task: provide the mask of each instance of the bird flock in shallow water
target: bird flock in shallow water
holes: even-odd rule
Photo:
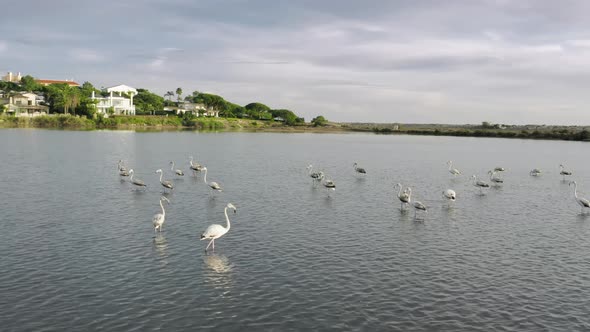
[[[418,213],[428,214],[428,207],[420,201],[412,200],[412,188],[403,186],[400,182],[394,185],[396,195],[400,202],[400,211],[405,212],[410,205],[414,208],[414,218],[418,220]],[[215,246],[215,240],[226,234],[230,229],[230,220],[227,212],[230,208],[235,214],[238,210],[231,202],[224,207],[224,213],[226,221],[226,226],[215,224],[210,225],[200,236],[200,240],[210,240],[205,249],[206,252],[210,247],[214,250]],[[327,190],[328,196],[337,189],[335,183],[323,170],[318,171],[314,170],[312,165],[308,165],[306,169],[313,182],[313,186],[320,184]],[[191,156],[189,160],[189,167],[193,174],[203,173],[203,181],[210,190],[210,194],[224,191],[218,182],[207,181],[208,168],[200,164]],[[156,236],[162,232],[166,217],[165,204],[170,204],[170,200],[162,195],[159,200],[161,211],[153,216],[152,222]],[[129,177],[129,182],[142,190],[146,190],[147,186],[145,182],[135,176],[133,169],[128,169],[123,161],[119,160],[117,167],[120,177]],[[487,172],[489,179],[493,186],[500,186],[505,182],[498,174],[507,170],[503,167],[496,167]],[[165,194],[174,190],[174,185],[172,181],[164,179],[164,172],[161,168],[154,172],[159,175],[159,180]],[[580,205],[583,213],[585,208],[590,208],[590,200],[578,196],[576,181],[572,181],[568,184],[574,187],[574,196],[576,203]],[[484,196],[484,189],[490,188],[490,184],[474,175],[471,176],[473,186],[479,189],[479,194]],[[450,207],[457,198],[456,192],[452,189],[442,190],[442,196],[448,203]],[[170,172],[179,177],[183,177],[186,173],[181,169],[175,168],[175,162],[169,161]],[[447,161],[448,171],[454,177],[462,175],[461,171],[453,167],[453,161]],[[367,171],[355,162],[352,167],[359,176],[367,176]],[[560,164],[560,174],[565,182],[567,176],[571,176],[573,173]],[[543,173],[540,169],[535,168],[528,172],[530,176],[538,177]]]

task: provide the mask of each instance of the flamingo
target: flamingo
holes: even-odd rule
[[[162,186],[166,189],[170,189],[170,190],[174,189],[172,182],[165,180],[162,179],[163,175],[163,173],[162,169],[159,169],[154,172],[160,174],[160,178],[159,180]]]
[[[443,197],[447,199],[450,202],[454,202],[456,199],[456,195],[455,191],[451,189],[448,189],[442,192]]]
[[[176,175],[180,176],[184,176],[184,172],[180,169],[178,169],[174,170],[175,163],[173,162],[175,161],[171,161],[170,163],[171,167],[171,171],[175,172]]]
[[[199,172],[203,170],[203,166],[197,163],[193,162],[193,156],[190,156],[190,162],[189,160],[190,168],[195,172]]]
[[[425,205],[419,201],[415,201],[413,204],[415,213],[414,218],[416,218],[418,209],[419,210],[424,211],[426,213],[428,213],[427,209]]]
[[[565,170],[563,164],[558,165],[560,166],[560,175],[564,176],[563,177],[564,182],[565,180],[565,176],[571,176],[573,172]]]
[[[401,203],[400,204],[400,209],[402,210],[404,209],[404,205],[409,204],[411,200],[411,188],[408,187],[402,194],[402,188],[403,188],[402,184],[398,183],[396,185],[397,188],[399,185],[399,191],[397,195],[397,196]]]
[[[452,161],[448,161],[447,163],[449,167],[448,171],[453,175],[456,176],[456,175],[460,175],[461,173],[458,169],[454,168],[452,168],[452,163],[453,163]]]
[[[325,181],[322,183],[327,190],[330,190],[335,191],[336,187],[335,183],[330,179],[326,179],[323,173],[321,175],[321,179],[322,179]]]
[[[473,181],[473,185],[477,187],[479,187],[481,195],[482,194],[483,194],[482,188],[489,188],[490,186],[489,184],[483,181],[477,179],[476,175],[473,175],[472,177]]]
[[[117,167],[119,171],[119,175],[123,177],[125,177],[129,176],[129,172],[128,171],[124,165],[122,160],[119,160],[117,166]]]
[[[494,170],[496,172],[504,172],[506,169],[503,167],[495,167]]]
[[[356,172],[362,174],[366,174],[366,170],[363,168],[358,167],[356,161],[353,165],[354,168]]]
[[[528,173],[532,176],[540,176],[542,172],[540,169],[536,168],[532,170]]]
[[[213,181],[208,183],[207,182],[206,178],[207,176],[207,169],[206,167],[202,167],[202,169],[205,173],[203,180],[205,184],[211,188],[213,190],[220,192],[222,191],[222,189],[218,183]]]
[[[170,202],[166,197],[162,196],[159,201],[162,211],[162,213],[155,214],[152,219],[152,221],[154,228],[154,230],[155,234],[157,230],[162,231],[164,220],[165,222],[165,216],[166,216],[164,207],[162,203],[163,203],[163,201],[170,203]]]
[[[129,170],[130,178],[131,183],[137,186],[146,188],[147,186],[142,180],[138,179],[133,179],[134,174],[134,170],[132,169]]]
[[[496,176],[495,177],[496,172],[495,170],[493,171],[492,170],[488,171],[488,173],[490,176],[490,181],[497,185],[503,183],[503,180],[500,178]]]
[[[312,168],[314,167],[311,164],[307,166],[308,174],[314,181],[320,181],[321,179],[321,175],[323,174],[321,171],[317,172],[313,172]]]
[[[583,215],[584,211],[584,208],[590,208],[590,201],[584,198],[578,197],[577,192],[577,185],[576,181],[573,181],[569,183],[570,187],[573,183],[574,187],[574,196],[576,200],[576,201],[581,207],[581,212]]]
[[[224,210],[225,218],[228,226],[224,227],[218,224],[213,224],[208,227],[201,235],[200,240],[211,240],[207,246],[205,250],[206,252],[210,245],[212,245],[214,251],[214,240],[219,238],[225,234],[230,230],[230,221],[226,211],[229,209],[233,209],[234,213],[238,212],[236,208],[232,203],[228,203]]]

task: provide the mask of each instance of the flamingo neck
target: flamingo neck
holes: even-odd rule
[[[162,215],[165,216],[165,210],[163,205],[162,200],[160,200],[160,204],[162,211]]]
[[[134,172],[130,172],[131,176],[130,177],[130,181],[133,181]]]
[[[231,226],[230,223],[230,221],[227,213],[228,207],[225,207],[224,212],[227,224],[226,229],[226,231],[229,231]]]
[[[172,162],[171,169],[172,172],[174,169],[174,162]]]
[[[574,195],[576,199],[578,198],[577,191],[577,183],[574,183]]]
[[[449,162],[449,172],[452,168],[452,162]]]
[[[163,172],[159,172],[160,174],[160,182],[162,182]]]
[[[205,174],[203,180],[204,178],[204,183],[207,184],[206,178],[207,174],[207,169],[205,169]]]
[[[309,167],[308,175],[311,175],[312,173],[312,169],[313,171],[312,167]]]
[[[400,184],[398,184],[399,187],[398,198],[401,198],[402,189],[402,185]]]

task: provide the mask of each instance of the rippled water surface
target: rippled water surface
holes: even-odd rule
[[[1,221],[0,326],[2,331],[103,331],[246,330],[535,331],[578,331],[590,329],[590,216],[582,214],[573,197],[573,188],[558,175],[560,162],[574,172],[581,196],[590,196],[589,143],[547,141],[342,134],[213,133],[174,132],[142,133],[115,131],[77,132],[34,130],[0,130]],[[199,234],[211,223],[225,224],[223,208],[229,201],[237,205],[230,232],[216,242],[215,253],[206,254]],[[157,203],[162,191],[155,169],[166,168],[165,177],[175,183],[162,235],[155,237],[150,218],[161,209]],[[428,213],[416,221],[412,210],[402,213],[392,185],[398,182],[413,188],[413,197],[429,206]],[[482,176],[494,166],[506,167],[504,186],[490,188],[484,196],[468,182],[471,174]],[[208,180],[219,182],[225,190],[212,196],[200,177],[188,173],[188,157],[192,155],[209,169]],[[338,189],[329,195],[323,188],[314,187],[304,168],[310,163],[324,170],[335,182]],[[138,191],[118,176],[116,162],[123,158],[148,185],[147,191]],[[450,187],[459,195],[453,207],[447,207],[440,193]],[[445,162],[451,158],[464,175],[452,180]],[[178,179],[169,172],[168,163],[173,160],[188,174]],[[357,162],[368,171],[367,176],[356,175],[351,164]],[[535,178],[528,175],[530,168],[543,168],[543,176]]]

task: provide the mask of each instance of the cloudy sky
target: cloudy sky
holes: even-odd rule
[[[39,78],[58,79],[72,78],[79,82],[90,81],[97,87],[123,84],[145,88],[161,94],[181,86],[186,93],[196,90],[218,94],[239,105],[259,100],[273,108],[288,108],[308,119],[321,114],[334,121],[353,122],[456,123],[503,123],[590,124],[590,11],[590,1],[580,0],[448,0],[397,0],[160,0],[42,1],[20,0],[4,6],[0,29],[0,71],[22,72]]]

